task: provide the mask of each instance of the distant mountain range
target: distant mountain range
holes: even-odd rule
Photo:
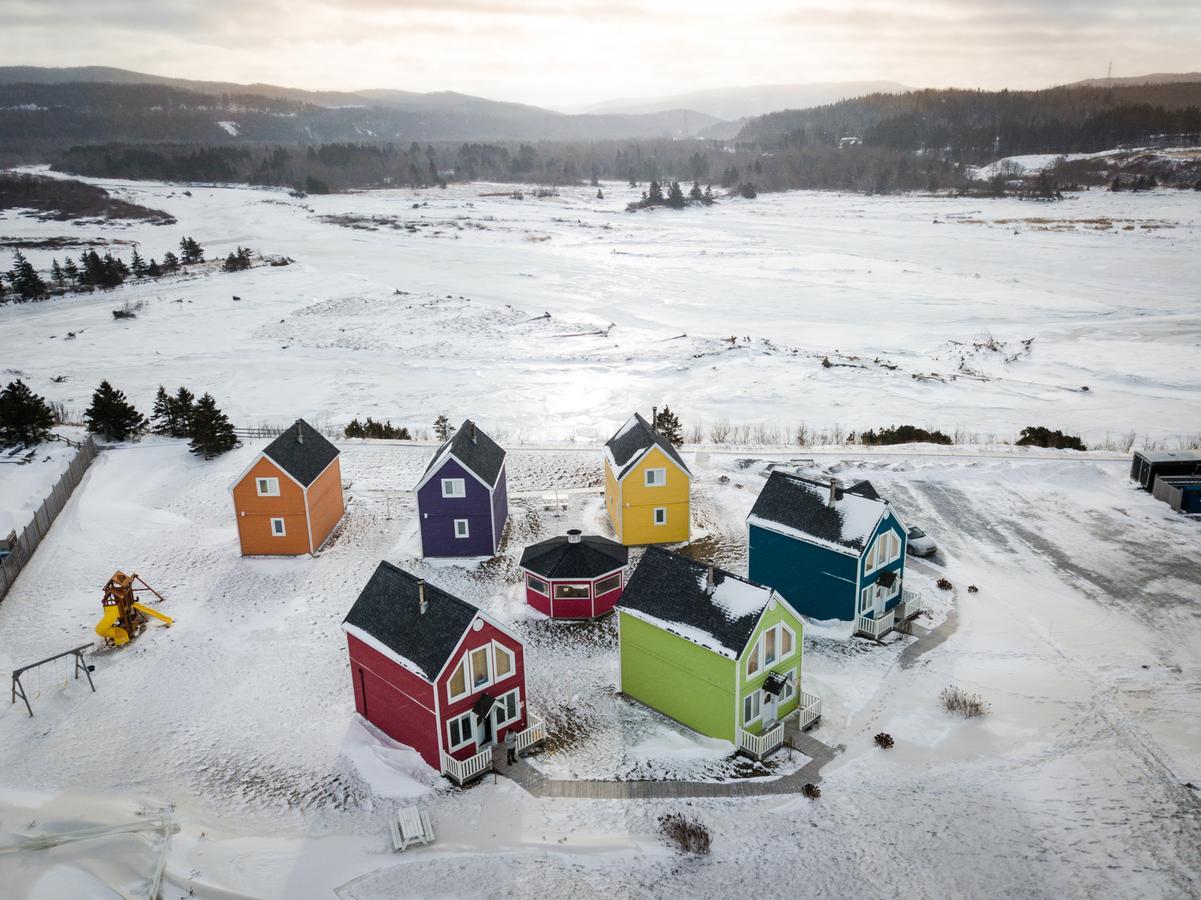
[[[607,101],[584,108],[580,112],[619,114],[649,114],[671,109],[696,111],[726,121],[746,118],[786,109],[800,109],[825,105],[846,99],[877,93],[902,93],[912,89],[895,81],[850,81],[840,82],[751,86],[703,90],[652,99],[623,99]]]
[[[1071,87],[1094,87],[1154,85],[1201,82],[1201,72],[1189,73],[1156,73],[1139,76],[1131,76],[1108,78],[1093,78],[1075,82],[1064,86]]]

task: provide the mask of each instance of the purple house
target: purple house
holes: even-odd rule
[[[497,553],[507,518],[507,492],[504,451],[470,420],[466,420],[454,435],[439,448],[415,488],[423,557],[457,557],[492,556]]]

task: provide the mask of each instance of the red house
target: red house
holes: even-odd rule
[[[535,609],[553,618],[576,619],[595,618],[610,612],[621,597],[624,587],[624,571],[628,561],[628,547],[601,536],[583,536],[579,529],[571,529],[565,535],[525,547],[520,563],[524,575],[527,603]]]
[[[515,729],[520,751],[545,738],[544,726],[527,710],[523,643],[505,627],[475,607],[386,562],[381,562],[347,615],[342,626],[347,638],[357,712],[394,740],[414,747],[431,766],[461,784],[492,768],[492,746]]]

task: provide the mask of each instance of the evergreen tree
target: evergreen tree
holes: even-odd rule
[[[143,259],[140,255],[136,247],[134,247],[129,268],[135,278],[142,278],[146,276],[148,271],[148,267]]]
[[[152,278],[157,278],[161,276],[162,271],[157,261],[152,257],[147,266],[147,275]]]
[[[708,185],[705,190],[704,195],[704,201],[707,203],[713,203],[714,197],[712,190],[712,186]]]
[[[35,444],[48,440],[54,422],[52,412],[44,398],[36,394],[19,379],[8,384],[0,393],[0,445]]]
[[[649,187],[649,192],[647,196],[647,201],[651,204],[663,204],[664,198],[661,186],[657,180],[651,180]]]
[[[433,426],[435,434],[439,440],[445,442],[454,434],[455,429],[445,414],[440,414],[437,418]]]
[[[179,260],[175,253],[168,251],[164,254],[162,269],[165,273],[175,272],[179,267]]]
[[[356,417],[344,429],[344,436],[349,439],[352,438],[361,438],[365,436],[365,430],[363,425]]]
[[[8,273],[9,280],[15,292],[25,299],[34,299],[46,295],[47,291],[46,285],[36,270],[18,249],[14,254],[13,266]]]
[[[596,199],[603,200],[604,198],[603,189],[598,188],[596,196]]]
[[[170,406],[175,428],[171,433],[171,437],[190,437],[196,404],[194,394],[185,387],[181,386],[170,400]]]
[[[206,392],[195,405],[192,419],[190,448],[191,452],[200,454],[207,460],[230,450],[237,446],[238,440],[233,427],[223,412],[216,406],[214,398]]]
[[[156,393],[150,420],[152,433],[163,435],[173,435],[176,428],[176,424],[171,397],[161,384]]]
[[[74,260],[68,257],[63,266],[63,272],[67,279],[74,284],[78,283],[80,276],[80,271]]]
[[[667,203],[671,208],[683,208],[686,204],[686,200],[681,187],[678,181],[672,181],[669,188]]]
[[[123,392],[114,388],[108,381],[103,380],[93,395],[91,405],[84,415],[89,432],[99,434],[109,440],[122,441],[138,436],[146,429],[147,421],[127,400]]]
[[[52,258],[51,278],[58,287],[62,288],[66,280],[66,276],[62,267],[56,258]]]
[[[690,200],[699,201],[703,200],[703,193],[700,187],[699,182],[694,180],[692,187],[689,194]]]
[[[202,262],[204,261],[204,250],[192,237],[183,237],[180,242],[180,254],[183,264],[188,264]]]
[[[653,428],[674,446],[680,446],[684,443],[682,426],[677,416],[666,405],[662,410],[658,411],[654,417]]]

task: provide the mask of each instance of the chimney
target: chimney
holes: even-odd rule
[[[835,478],[831,478],[829,485],[829,492],[827,504],[829,507],[833,507],[835,503],[839,498],[840,492]]]
[[[470,431],[470,438],[472,443],[475,444],[477,443],[476,432],[476,427],[474,422],[472,421]]]
[[[652,430],[654,430],[656,425],[657,417],[657,407],[652,407],[652,414],[651,423]]]
[[[711,595],[714,591],[716,586],[715,571],[715,567],[710,561],[706,568],[706,593]]]
[[[296,435],[297,443],[303,444],[303,434],[302,425],[299,419],[296,424]]]
[[[422,579],[418,579],[418,586],[419,614],[424,615],[428,609],[428,603],[425,594],[425,581]]]
[[[569,529],[567,533],[568,542],[573,544],[580,543],[582,532],[580,529]]]

